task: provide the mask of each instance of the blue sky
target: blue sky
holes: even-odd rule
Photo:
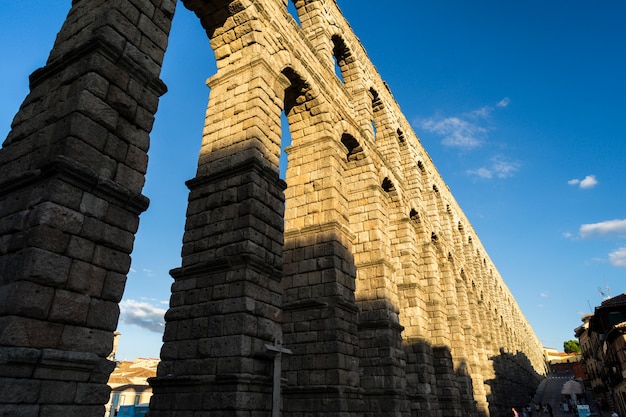
[[[563,341],[571,339],[581,317],[604,299],[600,291],[614,296],[626,291],[626,4],[621,0],[594,2],[576,0],[526,1],[455,1],[407,2],[385,8],[376,0],[337,0],[344,13],[473,226],[486,249],[544,346],[562,349]],[[192,14],[179,4],[162,75],[170,91],[162,98],[152,136],[148,177],[144,192],[151,200],[150,208],[141,218],[118,329],[122,334],[117,358],[158,357],[161,342],[162,316],[166,309],[172,280],[167,271],[179,266],[187,191],[183,182],[194,177],[208,90],[203,81],[215,72],[214,59],[205,36]],[[44,64],[56,34],[70,5],[70,0],[23,0],[4,4],[0,14],[0,92],[0,133],[6,138],[11,120],[28,91],[28,74]]]

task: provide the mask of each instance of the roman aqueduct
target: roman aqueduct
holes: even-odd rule
[[[157,377],[153,379],[150,417],[246,416],[287,416],[501,416],[527,401],[545,372],[541,345],[475,234],[334,0],[294,0],[298,20],[287,11],[287,0],[183,0],[179,13],[195,13],[210,39],[218,70],[208,81],[210,94],[196,176],[186,183],[190,189],[181,265],[171,271],[174,280]],[[102,417],[109,393],[106,381],[115,364],[108,360],[140,213],[148,208],[148,198],[142,195],[150,134],[159,98],[167,90],[159,75],[177,0],[75,0],[45,66],[30,75],[31,89],[13,122],[0,156],[0,417]],[[278,177],[282,113],[287,116],[292,139],[285,182]]]

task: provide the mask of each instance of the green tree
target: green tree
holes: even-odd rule
[[[564,342],[564,352],[567,353],[581,353],[581,350],[580,345],[578,340],[570,340]]]

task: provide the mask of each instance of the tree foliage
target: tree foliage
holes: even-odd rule
[[[567,353],[580,353],[581,351],[580,345],[578,340],[570,340],[564,342],[564,352]]]

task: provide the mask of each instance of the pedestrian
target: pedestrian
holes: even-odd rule
[[[612,412],[611,417],[619,417],[617,412],[614,410],[612,410]]]
[[[553,411],[552,407],[548,402],[547,406],[548,412],[550,416],[550,417],[554,417],[553,415]]]
[[[535,403],[535,409],[538,417],[540,415],[541,409],[541,403]]]
[[[526,410],[528,417],[532,417],[533,409],[533,407],[529,404],[526,408]]]
[[[516,409],[513,407],[512,409],[514,417],[519,417],[519,415]]]

